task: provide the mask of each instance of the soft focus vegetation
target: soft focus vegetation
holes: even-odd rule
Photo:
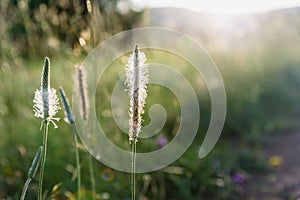
[[[288,130],[297,128],[300,112],[300,20],[300,9],[295,9],[225,18],[195,13],[185,10],[174,9],[166,10],[162,9],[148,10],[126,9],[127,1],[92,1],[92,11],[89,12],[85,1],[79,0],[72,1],[68,0],[59,1],[45,0],[1,0],[0,7],[0,38],[0,94],[0,199],[18,199],[26,178],[27,172],[35,153],[41,142],[40,120],[34,118],[32,109],[34,89],[39,88],[43,57],[50,56],[52,69],[51,86],[57,88],[62,85],[71,100],[74,69],[75,64],[81,63],[89,51],[100,42],[114,34],[134,27],[157,26],[172,28],[187,34],[203,45],[216,63],[223,77],[226,89],[228,104],[226,123],[221,138],[212,152],[203,160],[198,159],[197,154],[209,122],[210,112],[209,95],[201,78],[191,72],[183,74],[193,81],[192,85],[198,93],[201,110],[200,128],[196,139],[186,153],[172,165],[156,172],[137,175],[137,191],[141,199],[239,199],[242,192],[242,185],[253,172],[270,170],[260,151],[268,144],[268,139],[276,134],[283,134]],[[47,191],[47,197],[57,199],[76,199],[76,168],[71,128],[61,120],[58,129],[50,128],[44,187]],[[126,59],[121,58],[112,63],[112,66],[118,66],[107,71],[107,78],[102,80],[105,86],[98,89],[97,114],[110,138],[124,148],[128,145],[127,139],[114,122],[110,110],[110,98],[115,82],[124,72]],[[146,107],[145,124],[148,123],[147,111],[152,104],[163,104],[168,114],[168,119],[162,131],[148,142],[141,140],[138,147],[140,152],[158,149],[158,137],[165,136],[170,142],[179,125],[178,118],[180,114],[177,100],[169,90],[155,86],[150,86]],[[94,160],[96,182],[97,199],[130,199],[130,174],[116,171]],[[80,149],[83,195],[87,200],[92,198],[88,167],[88,154],[81,144]],[[156,52],[171,66],[181,65],[184,69],[192,66],[174,55],[166,55],[162,52]],[[29,188],[27,199],[36,199],[38,178],[35,178]],[[149,51],[149,63],[154,55]],[[64,116],[62,111],[58,114],[63,120]]]

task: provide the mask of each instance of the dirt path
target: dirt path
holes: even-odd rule
[[[282,159],[282,163],[271,172],[266,174],[266,173],[250,175],[249,179],[242,187],[243,199],[260,200],[276,200],[287,199],[300,200],[300,131],[294,131],[292,132],[286,133],[275,137],[273,140],[271,145],[267,147],[264,151],[264,156],[267,161],[270,157],[274,156]]]

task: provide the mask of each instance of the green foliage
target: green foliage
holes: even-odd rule
[[[11,1],[3,0],[1,4],[0,21],[1,25],[0,58],[0,62],[5,61],[2,59],[8,59],[13,61],[13,58],[19,56],[29,58],[48,55],[49,56],[60,53],[63,51],[68,54],[74,54],[78,55],[85,52],[95,46],[98,42],[102,41],[111,35],[121,31],[130,29],[138,20],[141,13],[130,10],[125,13],[121,13],[115,8],[119,0],[111,1],[98,1],[91,1],[93,4],[93,12],[89,13],[87,9],[86,0],[67,0],[63,1],[45,0],[17,0]],[[95,32],[100,30],[101,34]]]
[[[167,65],[173,66],[189,79],[198,96],[201,109],[201,118],[199,132],[192,145],[184,155],[170,166],[158,171],[147,174],[137,174],[137,191],[139,196],[156,199],[238,199],[238,192],[241,184],[234,179],[234,175],[238,174],[246,179],[251,172],[268,170],[261,154],[261,146],[266,142],[266,137],[296,127],[300,112],[300,70],[299,44],[299,23],[274,14],[270,14],[269,18],[262,16],[256,20],[258,32],[248,34],[241,39],[232,40],[234,44],[229,49],[209,46],[208,50],[219,68],[225,82],[228,104],[227,118],[223,133],[216,147],[205,159],[199,160],[197,154],[210,118],[210,100],[203,81],[198,79],[193,71],[186,70],[192,66],[181,58],[161,52],[145,51],[149,62],[155,61],[154,56],[160,55]],[[39,129],[40,121],[34,118],[32,108],[33,93],[40,80],[40,59],[34,60],[42,54],[53,54],[52,62],[52,86],[56,88],[62,85],[70,95],[72,93],[74,65],[82,61],[84,48],[77,43],[82,30],[87,29],[86,18],[77,20],[73,5],[64,9],[54,1],[30,1],[30,19],[27,25],[22,21],[27,16],[22,14],[16,1],[8,3],[0,8],[10,7],[5,12],[1,12],[0,22],[4,28],[1,32],[0,103],[0,199],[18,199],[35,151],[39,147],[42,136]],[[69,125],[59,122],[59,129],[54,131],[50,126],[47,163],[45,170],[44,187],[54,199],[76,198],[76,168],[73,143]],[[120,58],[107,70],[100,84],[106,85],[97,89],[96,105],[98,118],[104,131],[113,142],[123,148],[129,149],[128,139],[116,125],[112,117],[110,100],[115,81],[124,73],[124,58]],[[111,199],[129,199],[130,174],[115,171],[100,163],[94,162],[97,198],[109,195]],[[163,105],[168,115],[167,121],[159,135],[164,135],[171,141],[179,125],[180,108],[175,96],[165,88],[150,85],[146,108],[145,125],[150,120],[147,114],[151,105],[158,103]],[[112,33],[131,27],[121,20],[122,16],[118,14],[117,19],[113,18],[114,12],[100,4],[101,12],[105,19],[104,28],[101,32],[103,39]],[[80,151],[83,195],[92,196],[89,169],[89,158],[83,146],[79,145]],[[138,152],[146,152],[158,149],[156,137],[139,141]],[[36,199],[37,187],[37,179],[33,179],[27,195],[27,199]],[[53,24],[52,17],[63,15],[64,11],[68,18],[59,25]],[[55,37],[59,43],[59,47],[53,47],[49,39]],[[134,14],[125,20],[135,22]],[[30,39],[27,30],[34,30]],[[30,60],[20,56],[30,55]],[[63,112],[59,112],[59,117],[64,118]],[[87,16],[84,9],[80,15]],[[74,19],[78,24],[71,24]],[[31,40],[33,46],[28,46]],[[292,16],[299,17],[297,13]],[[11,17],[10,23],[7,16]],[[2,23],[3,19],[8,23]],[[88,45],[93,46],[92,41]]]

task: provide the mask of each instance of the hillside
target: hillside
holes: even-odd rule
[[[211,46],[217,45],[218,48],[233,47],[252,45],[254,39],[258,46],[271,40],[282,40],[285,42],[291,42],[293,43],[300,40],[300,8],[285,9],[266,13],[260,13],[240,15],[217,15],[201,13],[185,9],[175,8],[155,8],[147,11],[145,15],[146,25],[151,26],[155,26],[169,28],[185,33],[202,43]]]

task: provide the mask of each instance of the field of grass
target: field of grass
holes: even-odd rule
[[[227,117],[222,135],[213,151],[203,159],[199,159],[197,155],[210,119],[210,104],[209,95],[203,80],[192,71],[188,70],[191,66],[180,57],[160,51],[145,51],[149,63],[155,57],[178,70],[190,80],[193,88],[196,92],[201,109],[201,119],[197,136],[191,146],[183,156],[166,168],[151,173],[137,174],[137,193],[143,199],[239,199],[239,187],[252,172],[271,170],[261,155],[261,151],[268,143],[268,138],[275,134],[283,134],[286,130],[299,128],[300,106],[300,51],[299,22],[291,22],[289,17],[282,18],[275,14],[276,19],[269,24],[268,29],[256,31],[238,40],[231,38],[234,43],[229,49],[210,43],[220,38],[209,39],[203,43],[218,67],[224,80],[227,98]],[[1,59],[0,81],[0,198],[10,200],[18,199],[34,154],[42,142],[42,132],[39,130],[41,119],[35,118],[32,111],[34,92],[40,85],[43,57],[33,56],[29,58]],[[44,187],[48,199],[76,199],[76,164],[71,127],[63,121],[64,113],[61,109],[58,115],[61,119],[58,123],[59,128],[55,129],[50,124],[47,162],[46,162]],[[109,138],[124,149],[129,148],[128,139],[116,125],[112,117],[110,99],[115,82],[125,73],[126,55],[112,63],[97,90],[96,100],[97,116]],[[94,159],[97,199],[130,199],[130,174],[117,171],[108,167]],[[145,124],[149,123],[148,111],[152,104],[162,104],[168,115],[166,123],[158,136],[165,135],[170,142],[179,125],[178,117],[181,113],[175,95],[165,88],[150,84],[145,114]],[[51,55],[51,86],[57,88],[62,85],[71,101],[75,66],[83,61],[84,55],[77,56],[63,53]],[[82,182],[84,199],[91,199],[91,188],[88,167],[88,154],[81,144],[80,153],[82,173]],[[157,136],[146,140],[141,140],[138,146],[138,152],[158,149]],[[37,176],[29,187],[27,199],[36,199],[38,183]],[[267,19],[260,15],[261,19]]]

